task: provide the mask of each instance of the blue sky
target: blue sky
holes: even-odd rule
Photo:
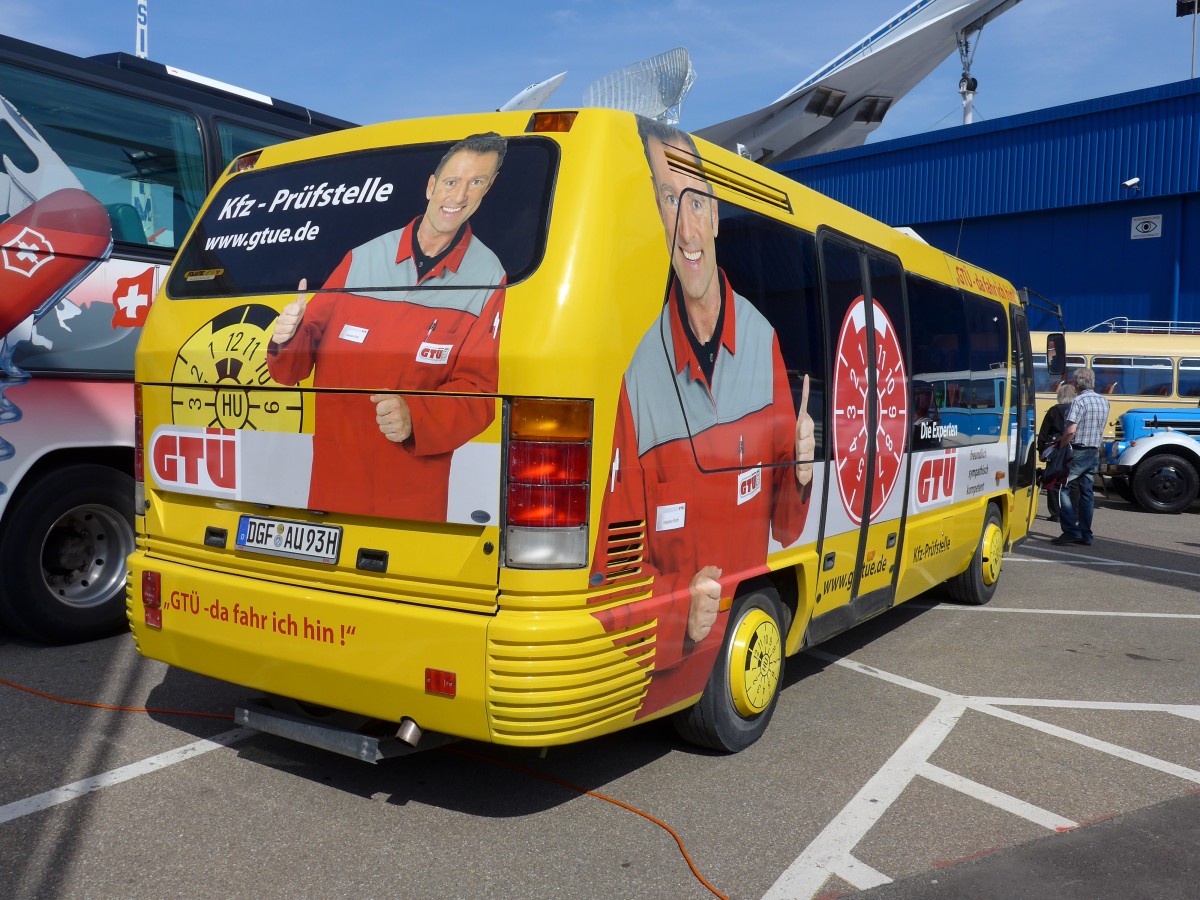
[[[568,70],[553,102],[566,106],[579,103],[588,84],[619,67],[681,45],[689,50],[698,78],[683,107],[682,126],[694,130],[766,105],[904,7],[909,0],[672,0],[560,0],[551,4],[512,0],[446,2],[442,0],[238,0],[150,0],[150,58],[361,123],[403,118],[494,109],[529,84]],[[975,58],[977,119],[987,119],[1190,78],[1192,19],[1174,17],[1175,0],[1025,0],[985,28]],[[0,32],[78,55],[134,49],[136,0],[0,0]],[[872,141],[961,124],[961,103],[957,90],[961,67],[956,54],[893,108]]]

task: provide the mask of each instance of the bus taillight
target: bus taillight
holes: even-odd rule
[[[162,628],[161,587],[161,576],[159,572],[145,569],[142,573],[142,601],[145,617],[145,622],[149,627]]]
[[[505,561],[508,566],[527,568],[570,568],[586,566],[587,558],[592,407],[589,401],[516,398],[509,405],[506,451],[505,488]]]
[[[577,527],[585,525],[587,518],[587,485],[543,486],[516,484],[510,483],[507,497],[508,503],[508,521],[510,525],[537,527]]]
[[[586,484],[589,472],[589,445],[585,442],[556,443],[542,441],[510,440],[507,473],[510,481],[526,484],[555,486],[577,484]]]

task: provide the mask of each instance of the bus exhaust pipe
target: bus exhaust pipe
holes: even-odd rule
[[[415,721],[408,717],[404,717],[401,721],[396,734],[396,738],[413,748],[417,747],[423,735],[422,731]]]
[[[236,708],[234,718],[237,723],[255,730],[372,763],[378,763],[386,759],[406,756],[454,742],[456,738],[437,732],[425,732],[409,717],[402,718],[395,736],[387,736],[386,731],[354,730],[274,708],[266,698],[249,698]]]

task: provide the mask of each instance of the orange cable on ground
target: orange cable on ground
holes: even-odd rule
[[[603,794],[510,762],[452,747],[442,747],[443,751],[479,761],[502,766],[588,796],[600,799],[640,816],[664,829],[675,841],[690,870],[697,880],[716,897],[725,900],[730,900],[703,877],[693,862],[678,834],[663,821],[633,806]],[[168,714],[232,720],[234,716],[227,714],[153,708],[119,706],[65,698],[20,685],[0,678],[0,684],[40,697],[65,704],[114,711]]]
[[[66,704],[113,711],[118,711],[167,714],[232,720],[234,716],[226,714],[153,708],[120,706],[63,698],[2,679],[0,683],[18,690],[47,699]]]
[[[730,900],[705,879],[693,862],[678,834],[664,822],[644,811],[604,794],[575,785],[571,783],[510,762],[452,747],[441,747],[443,751],[505,767],[557,785],[573,791],[603,800],[642,817],[664,829],[672,836],[691,871],[700,883],[718,898]]]

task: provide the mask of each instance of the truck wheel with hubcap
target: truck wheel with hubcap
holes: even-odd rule
[[[969,605],[984,605],[992,598],[999,580],[1004,548],[1004,538],[1001,516],[995,505],[989,502],[979,543],[967,569],[947,582],[954,598],[957,602]]]
[[[120,632],[127,625],[125,603],[126,558],[134,549],[133,511],[134,481],[130,475],[106,466],[80,463],[48,472],[21,491],[9,510],[0,545],[0,620],[16,633],[31,640],[62,644],[95,639]]]
[[[1143,459],[1137,466],[1133,479],[1133,490],[1137,503],[1149,511],[1163,513],[1178,513],[1189,507],[1197,498],[1199,478],[1195,467],[1187,460],[1172,454],[1163,454]]]

